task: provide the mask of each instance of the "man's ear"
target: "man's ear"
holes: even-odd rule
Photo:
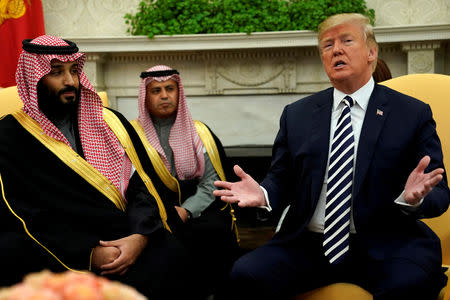
[[[378,47],[374,46],[370,46],[368,50],[369,50],[368,55],[368,62],[371,63],[372,63],[377,60],[378,54]]]

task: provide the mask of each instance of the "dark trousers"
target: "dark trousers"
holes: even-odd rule
[[[445,275],[439,269],[433,274],[424,271],[420,266],[409,260],[394,258],[381,261],[370,258],[360,246],[356,237],[352,236],[350,243],[350,252],[343,263],[336,265],[330,265],[325,257],[322,245],[324,235],[315,233],[306,232],[297,240],[288,244],[277,245],[269,243],[258,248],[242,257],[234,264],[231,275],[231,285],[233,289],[228,296],[229,299],[288,299],[297,294],[336,282],[345,282],[357,284],[370,292],[376,300],[385,299],[414,299],[421,300],[436,299],[440,289],[445,283]]]

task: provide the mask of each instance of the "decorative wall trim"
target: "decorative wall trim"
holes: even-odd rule
[[[402,50],[408,52],[406,51],[425,50],[432,50],[439,49],[441,44],[441,42],[437,41],[430,41],[428,42],[413,42],[403,43],[402,46]]]
[[[85,71],[96,89],[107,91],[111,107],[120,110],[127,118],[134,119],[137,115],[137,98],[140,80],[138,74],[154,64],[166,64],[180,71],[191,112],[194,118],[204,121],[215,130],[226,146],[252,143],[256,145],[271,144],[276,133],[280,114],[284,105],[330,86],[329,80],[323,69],[317,47],[317,34],[309,31],[293,31],[291,32],[271,32],[247,34],[222,34],[158,36],[153,39],[141,36],[125,37],[66,38],[73,40],[87,56]],[[450,24],[444,25],[382,27],[374,28],[379,47],[379,55],[388,65],[394,77],[410,73],[439,72],[450,75],[450,57],[447,53],[450,40]]]
[[[261,32],[248,35],[244,33],[212,34],[181,35],[167,36],[156,36],[152,39],[142,36],[116,37],[91,37],[87,38],[73,37],[68,36],[64,37],[77,43],[80,49],[85,52],[101,52],[112,53],[129,52],[133,53],[144,52],[156,52],[213,50],[267,48],[317,47],[317,33],[310,31],[283,31],[281,32]],[[450,39],[450,24],[442,24],[438,25],[382,27],[374,27],[378,43],[394,43],[412,41],[446,40]]]

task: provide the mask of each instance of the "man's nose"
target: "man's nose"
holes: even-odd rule
[[[167,91],[164,89],[162,89],[161,94],[161,98],[168,98]]]
[[[332,47],[333,53],[333,54],[338,55],[336,54],[341,54],[342,52],[342,44],[338,41],[339,42],[335,42],[333,45],[333,49]]]
[[[66,72],[64,75],[64,85],[73,86],[74,86],[75,82],[73,75],[69,72]]]

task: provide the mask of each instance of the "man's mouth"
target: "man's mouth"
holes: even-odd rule
[[[77,96],[77,90],[74,88],[68,87],[70,88],[65,88],[59,91],[59,95],[64,97],[64,98],[72,100],[76,98]]]
[[[342,61],[337,61],[336,63],[335,61],[334,67],[338,67],[336,68],[342,67],[346,65],[346,63]]]
[[[64,92],[62,95],[65,97],[75,97],[75,92]]]

